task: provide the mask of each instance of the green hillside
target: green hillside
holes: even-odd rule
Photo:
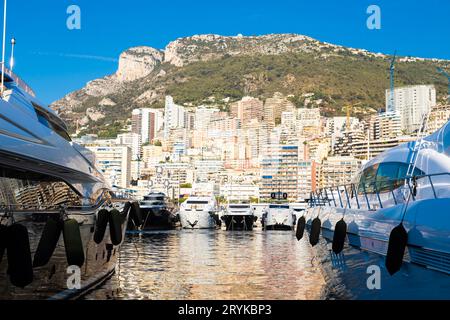
[[[204,62],[195,62],[182,67],[176,67],[164,63],[148,77],[128,84],[125,89],[107,96],[118,104],[107,108],[106,117],[98,121],[89,123],[89,129],[81,133],[99,133],[104,136],[115,135],[125,123],[131,112],[137,105],[129,102],[134,100],[147,90],[159,90],[160,94],[157,100],[139,106],[163,108],[165,94],[172,95],[177,103],[197,105],[211,102],[211,96],[226,110],[228,106],[222,100],[229,97],[232,102],[248,95],[263,99],[272,96],[274,92],[280,92],[286,95],[294,95],[290,98],[299,108],[304,105],[303,93],[314,93],[314,99],[322,99],[321,109],[326,116],[343,115],[347,103],[362,102],[361,106],[355,109],[356,116],[363,117],[385,107],[385,91],[389,86],[389,60],[362,54],[360,55],[342,53],[324,57],[302,52],[276,55],[246,56],[229,56],[216,60]],[[447,86],[446,79],[436,72],[436,66],[448,67],[443,63],[428,61],[400,62],[396,65],[396,86],[423,84],[435,84],[440,100],[446,95]],[[100,108],[98,104],[101,98],[88,97],[77,111],[82,112],[89,108]],[[166,71],[164,77],[154,77],[162,70]]]

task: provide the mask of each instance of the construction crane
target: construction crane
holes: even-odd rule
[[[440,73],[447,77],[448,81],[448,94],[447,98],[449,105],[450,103],[450,76],[447,72],[442,69],[438,67],[437,69],[439,73]]]
[[[348,133],[350,130],[350,120],[351,114],[353,107],[357,106],[361,104],[361,102],[357,102],[359,103],[351,104],[347,105],[346,108],[346,127]]]
[[[389,67],[390,73],[390,94],[388,106],[387,110],[387,113],[394,112],[395,107],[394,104],[394,82],[395,70],[396,54],[396,50],[392,59],[391,58],[390,69]]]

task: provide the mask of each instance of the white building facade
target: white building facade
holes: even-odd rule
[[[394,111],[398,113],[401,119],[401,128],[404,133],[409,134],[419,129],[422,122],[423,116],[427,114],[432,108],[436,106],[436,88],[432,85],[417,85],[413,86],[407,86],[394,89]],[[389,103],[390,90],[386,90],[386,109]]]

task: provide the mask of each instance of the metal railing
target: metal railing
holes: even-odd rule
[[[438,173],[436,174],[419,175],[412,178],[402,178],[389,180],[377,181],[369,184],[361,182],[358,186],[353,183],[339,186],[322,188],[310,193],[310,207],[325,206],[353,209],[360,209],[364,206],[367,210],[376,210],[379,208],[384,208],[385,204],[382,199],[386,194],[390,194],[394,205],[399,204],[398,195],[402,195],[403,201],[407,201],[403,191],[409,191],[412,201],[416,201],[420,183],[420,181],[427,180],[429,183],[420,187],[430,186],[432,193],[432,198],[437,199],[439,198],[433,178],[440,177],[446,177],[446,188],[450,191],[450,173]]]
[[[5,67],[5,74],[11,77],[11,78],[20,88],[33,97],[35,97],[35,93],[31,87],[23,80],[12,71],[8,68]]]

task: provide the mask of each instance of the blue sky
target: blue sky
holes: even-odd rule
[[[202,1],[102,0],[9,0],[8,28],[7,33],[10,39],[13,35],[17,39],[15,71],[33,87],[42,101],[49,103],[76,89],[83,87],[87,81],[115,72],[119,54],[129,47],[141,45],[163,48],[174,39],[195,34],[212,33],[227,35],[257,35],[271,33],[296,33],[308,35],[322,41],[359,48],[363,48],[376,52],[391,53],[396,49],[400,55],[407,55],[450,59],[450,25],[448,18],[450,11],[450,0],[393,0],[282,0],[270,1],[252,0]],[[381,7],[381,30],[369,30],[366,26],[366,8],[373,3]],[[67,6],[77,4],[81,9],[81,30],[67,30]]]

